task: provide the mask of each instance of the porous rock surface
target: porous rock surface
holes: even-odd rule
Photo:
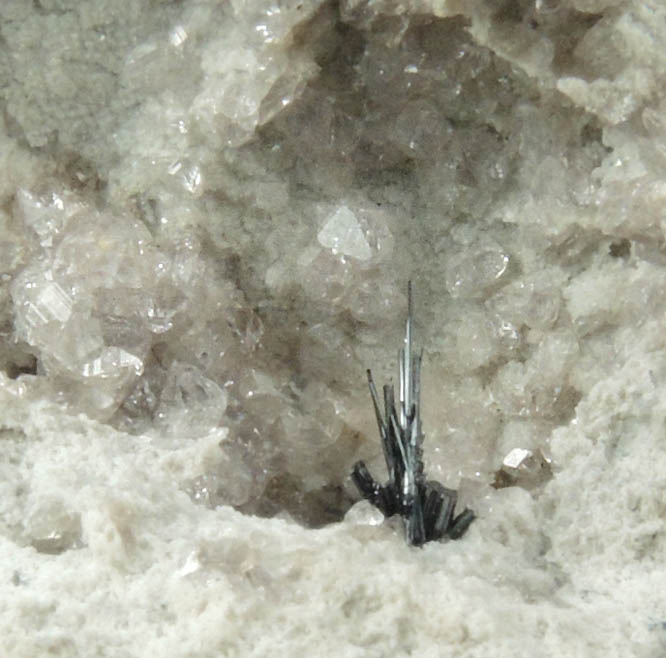
[[[369,656],[563,656],[656,658],[666,653],[666,245],[666,7],[661,0],[251,0],[174,2],[49,0],[4,0],[0,10],[0,650],[7,658],[72,657]],[[479,516],[462,540],[406,547],[399,527],[359,500],[348,475],[359,457],[380,474],[383,461],[363,371],[370,366],[380,382],[392,376],[404,318],[406,281],[414,282],[417,340],[424,346],[423,409],[427,474],[454,488]]]

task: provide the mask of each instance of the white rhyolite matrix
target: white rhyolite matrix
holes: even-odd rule
[[[0,656],[12,658],[402,657],[659,657],[666,654],[666,10],[663,0],[341,0],[114,2],[70,0],[3,0],[0,11]],[[360,499],[348,476],[355,461],[363,458],[373,474],[386,472],[364,371],[371,366],[379,383],[395,376],[410,277],[413,281],[416,345],[425,347],[422,397],[427,475],[454,489],[478,516],[462,540],[407,547],[401,529]]]

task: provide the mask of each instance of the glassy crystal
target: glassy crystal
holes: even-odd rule
[[[345,206],[341,206],[332,215],[318,234],[318,240],[323,246],[331,249],[334,255],[343,255],[352,257],[362,261],[367,260],[371,257],[371,251],[366,239],[353,212]]]
[[[452,257],[447,264],[446,271],[446,285],[449,293],[453,298],[479,297],[490,288],[499,284],[507,273],[509,262],[509,256],[505,251],[498,247],[472,247],[460,254]]]
[[[160,401],[154,414],[160,431],[169,436],[194,438],[205,434],[218,426],[223,416],[227,403],[227,394],[220,386],[206,377],[194,366],[174,362],[169,369],[160,396]]]
[[[521,448],[514,448],[504,457],[501,468],[496,475],[494,486],[498,488],[510,486],[519,486],[529,490],[539,487],[553,477],[550,462],[543,455],[540,450],[533,451]]]
[[[30,512],[25,522],[25,532],[31,544],[38,552],[56,555],[73,548],[81,547],[81,528],[79,515],[68,511],[61,501],[54,500],[41,504]]]

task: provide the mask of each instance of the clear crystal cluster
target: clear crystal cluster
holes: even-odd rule
[[[359,458],[372,470],[383,464],[362,386],[367,365],[391,362],[388,346],[398,339],[402,283],[412,276],[424,302],[420,329],[429,352],[421,395],[429,436],[424,455],[426,467],[447,487],[490,485],[511,450],[528,450],[549,460],[549,436],[572,419],[577,404],[616,367],[627,327],[638,326],[647,307],[656,318],[666,307],[666,275],[660,245],[666,124],[659,75],[666,61],[661,48],[643,48],[639,33],[663,43],[650,3],[633,3],[627,14],[615,1],[419,3],[295,1],[161,3],[158,8],[133,0],[121,8],[101,3],[2,3],[2,26],[0,165],[0,365],[34,399],[46,399],[127,433],[176,447],[226,429],[219,461],[181,484],[195,500],[270,515],[284,511],[313,526],[341,517],[357,496],[347,474]]]

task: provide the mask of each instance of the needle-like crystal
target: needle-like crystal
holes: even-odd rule
[[[412,307],[412,282],[408,284],[408,308],[403,347],[399,351],[399,401],[396,409],[393,385],[384,385],[384,412],[382,413],[378,394],[370,369],[366,372],[388,472],[388,482],[381,486],[371,475],[363,462],[357,462],[352,473],[352,478],[361,494],[379,509],[387,517],[397,513],[405,520],[405,532],[408,543],[418,545],[447,536],[455,540],[462,536],[474,518],[474,513],[467,508],[459,516],[454,516],[457,492],[432,481],[425,482],[422,452],[423,438],[420,415],[420,378],[422,354],[412,355],[412,330],[413,326]]]

